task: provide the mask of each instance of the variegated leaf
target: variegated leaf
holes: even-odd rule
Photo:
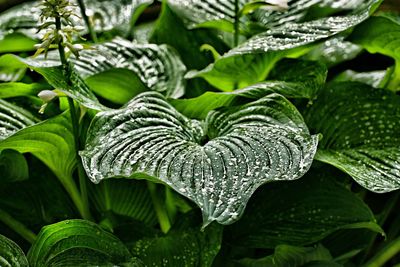
[[[202,209],[204,225],[216,221],[222,224],[234,223],[242,214],[249,199],[255,190],[264,183],[279,180],[292,180],[301,177],[308,169],[313,159],[317,144],[317,136],[311,136],[301,116],[294,106],[282,96],[277,94],[270,94],[256,101],[242,106],[227,108],[210,112],[204,121],[190,120],[174,109],[160,93],[149,92],[138,95],[123,108],[119,110],[101,112],[96,115],[89,129],[85,150],[80,153],[89,178],[96,183],[106,178],[117,177],[148,178],[167,184],[175,190],[195,202]]]

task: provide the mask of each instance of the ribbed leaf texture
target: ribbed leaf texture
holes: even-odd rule
[[[306,113],[305,117],[310,128],[323,134],[316,159],[335,166],[351,175],[360,185],[374,192],[387,192],[400,188],[400,97],[389,91],[381,89],[376,89],[364,84],[348,82],[335,84],[323,90],[316,101]]]
[[[140,11],[142,6],[150,5],[154,0],[85,0],[87,15],[93,18],[94,24],[94,29],[99,32],[108,31],[115,29],[125,31],[129,30],[132,16],[136,11]],[[35,1],[22,4],[2,13],[0,17],[0,39],[10,32],[21,32],[33,38],[40,38],[43,33],[41,32],[37,33],[37,29],[40,24],[40,15],[41,11],[39,6],[41,1]],[[86,28],[83,20],[79,17],[71,17],[75,25]],[[69,1],[76,6],[78,5],[76,0]],[[80,15],[79,9],[77,9],[76,14]]]
[[[317,146],[317,136],[311,136],[301,116],[292,104],[281,95],[271,94],[259,100],[242,106],[228,108],[210,112],[204,122],[188,119],[178,112],[159,93],[150,92],[141,94],[133,99],[123,108],[119,110],[101,112],[94,119],[89,129],[85,150],[81,152],[83,163],[90,179],[96,183],[103,179],[118,176],[140,178],[146,175],[168,185],[193,201],[202,209],[204,226],[215,220],[223,225],[233,223],[241,216],[248,200],[256,189],[262,184],[276,180],[292,180],[300,177],[309,169]]]
[[[8,102],[0,99],[0,141],[11,135],[19,130],[31,125],[35,124],[36,118],[35,120],[34,116],[27,111]]]
[[[7,238],[4,236],[0,235],[0,266],[7,267],[28,267],[29,265],[26,257],[24,253],[20,247],[15,243],[11,240]]]

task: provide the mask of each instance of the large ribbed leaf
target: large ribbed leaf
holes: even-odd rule
[[[395,61],[395,70],[389,88],[396,90],[398,90],[400,86],[400,48],[399,50],[400,42],[400,23],[392,19],[385,17],[380,17],[372,17],[363,23],[356,27],[349,39],[351,41],[361,45],[372,53],[380,53],[384,55],[392,57]]]
[[[345,31],[367,19],[380,3],[380,0],[370,0],[367,5],[363,5],[351,14],[346,16],[339,16],[324,18],[307,22],[299,23],[287,23],[254,36],[237,47],[232,49],[220,58],[202,70],[198,72],[197,76],[201,76],[213,85],[221,89],[234,89],[239,88],[264,80],[274,64],[280,59],[287,56],[297,56],[307,51],[306,46]],[[221,80],[225,81],[221,86]]]
[[[131,258],[129,251],[120,240],[110,233],[105,231],[99,226],[88,221],[80,220],[69,220],[46,226],[42,229],[38,236],[36,241],[29,251],[28,258],[31,267],[47,266],[49,267],[62,266],[114,266],[121,263],[129,262]],[[131,266],[138,266],[133,264]]]
[[[348,70],[341,73],[337,76],[334,79],[335,82],[343,82],[347,81],[354,82],[359,82],[364,83],[376,88],[384,88],[387,82],[388,76],[388,71],[384,70],[365,72],[357,72],[350,70]]]
[[[248,207],[242,219],[224,230],[229,243],[239,247],[272,248],[282,244],[298,246],[312,244],[320,241],[334,232],[343,229],[367,229],[377,232],[384,233],[377,223],[372,212],[366,204],[349,190],[333,181],[339,177],[333,177],[320,171],[312,170],[299,180],[290,182],[279,182],[264,186],[257,191],[249,202]]]
[[[127,69],[133,71],[149,89],[162,93],[168,97],[177,98],[183,95],[184,91],[184,83],[183,76],[186,71],[186,68],[181,61],[179,56],[175,50],[165,45],[145,44],[133,43],[120,37],[100,45],[95,45],[89,50],[85,50],[80,53],[79,59],[71,58],[71,61],[75,70],[83,79],[105,71],[115,68]],[[51,54],[43,64],[56,66],[60,64],[58,54]]]
[[[24,156],[16,151],[7,149],[0,151],[0,171],[1,175],[0,179],[0,183],[12,182],[25,180],[29,178],[28,164],[27,163]]]
[[[129,30],[133,17],[138,16],[135,13],[143,11],[143,6],[151,4],[154,0],[85,0],[87,15],[93,18],[95,30],[99,32],[109,31],[115,29],[121,30],[125,32]],[[41,32],[37,33],[37,29],[40,24],[40,1],[32,1],[34,2],[25,3],[8,10],[0,15],[0,39],[10,32],[21,32],[30,37],[37,38],[41,37],[43,33]],[[85,27],[83,19],[72,16],[71,18],[76,25]],[[78,7],[77,1],[73,0],[71,3]],[[80,11],[76,9],[76,14],[80,16]]]
[[[148,92],[138,96],[120,110],[101,112],[94,119],[88,131],[88,136],[85,149],[81,154],[84,166],[91,181],[98,182],[107,178],[119,176],[141,178],[146,175],[168,185],[193,201],[202,209],[204,225],[214,221],[224,224],[232,223],[240,217],[250,196],[261,184],[276,180],[291,180],[299,178],[308,170],[315,152],[318,136],[310,136],[307,128],[295,107],[283,97],[277,94],[271,94],[257,101],[241,106],[209,113],[205,122],[190,120],[179,113],[158,93]]]
[[[5,267],[28,267],[29,265],[26,257],[24,253],[20,247],[15,243],[11,240],[2,235],[0,235],[0,266]]]
[[[400,97],[389,91],[373,88],[361,83],[337,83],[322,91],[317,100],[306,113],[306,119],[309,125],[314,131],[322,133],[323,137],[316,158],[321,161],[328,163],[348,173],[362,186],[374,192],[386,192],[400,189]]]
[[[4,100],[0,100],[0,141],[11,135],[19,130],[31,125],[35,124],[37,121],[32,114],[31,115],[28,111],[21,108]]]
[[[55,61],[45,61],[19,57],[11,54],[8,54],[0,57],[0,67],[28,67],[42,75],[52,87],[60,90],[86,107],[98,110],[105,110],[107,108],[101,104],[93,93],[78,74],[72,70],[71,73],[70,81],[65,77],[63,69],[58,62],[56,65]]]

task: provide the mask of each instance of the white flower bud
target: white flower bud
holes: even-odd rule
[[[79,44],[74,44],[73,47],[76,51],[80,51],[84,49],[83,45]]]
[[[58,96],[57,93],[54,92],[50,90],[41,90],[43,91],[39,92],[38,96],[43,102],[47,103],[51,101],[56,97]]]

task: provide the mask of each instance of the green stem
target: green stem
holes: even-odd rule
[[[91,38],[94,43],[96,43],[98,42],[96,34],[90,21],[89,18],[86,13],[86,8],[83,0],[78,0],[78,3],[80,8],[81,14],[83,18],[90,35]]]
[[[163,233],[167,233],[168,231],[171,227],[170,221],[166,210],[158,193],[157,192],[157,185],[153,183],[149,182],[147,182],[148,187],[156,213],[160,226],[161,229]]]
[[[73,99],[69,98],[68,99],[69,109],[70,111],[73,130],[75,145],[76,156],[78,163],[78,174],[80,187],[82,206],[83,204],[83,212],[82,217],[87,220],[92,220],[92,217],[90,213],[88,198],[86,179],[87,180],[86,174],[83,168],[82,163],[79,159],[80,159],[78,152],[80,147],[79,136],[79,121],[77,117],[77,112],[76,112]]]
[[[67,176],[67,177],[59,175],[57,175],[57,176],[59,180],[60,181],[75,205],[83,219],[89,218],[85,209],[82,198],[80,192],[79,192],[76,184],[71,176]]]
[[[384,266],[384,264],[392,258],[400,253],[400,237],[393,241],[388,244],[375,255],[368,263],[363,266],[365,267],[379,267]]]
[[[76,112],[73,100],[69,97],[68,99],[69,108],[71,116],[71,123],[72,123],[75,146],[76,155],[78,163],[78,173],[79,177],[81,194],[78,201],[78,196],[76,196],[77,190],[75,190],[76,186],[73,181],[72,177],[69,177],[69,185],[63,185],[69,187],[66,188],[78,209],[82,217],[87,220],[91,220],[92,216],[91,218],[88,202],[86,184],[86,178],[84,172],[80,169],[83,168],[78,154],[79,148],[79,123]],[[64,74],[66,77],[67,83],[70,84],[71,74],[69,65],[65,53],[62,39],[59,35],[57,39],[57,44],[61,63],[62,63]],[[56,17],[55,22],[57,32],[61,31],[61,21],[60,17]]]
[[[240,19],[239,14],[239,0],[235,0],[235,13],[234,30],[234,47],[238,46],[239,42],[239,23]]]
[[[1,209],[0,210],[0,221],[2,222],[10,228],[21,236],[30,243],[34,243],[36,239],[36,235],[24,225],[22,223],[15,219],[9,214],[5,211]]]

